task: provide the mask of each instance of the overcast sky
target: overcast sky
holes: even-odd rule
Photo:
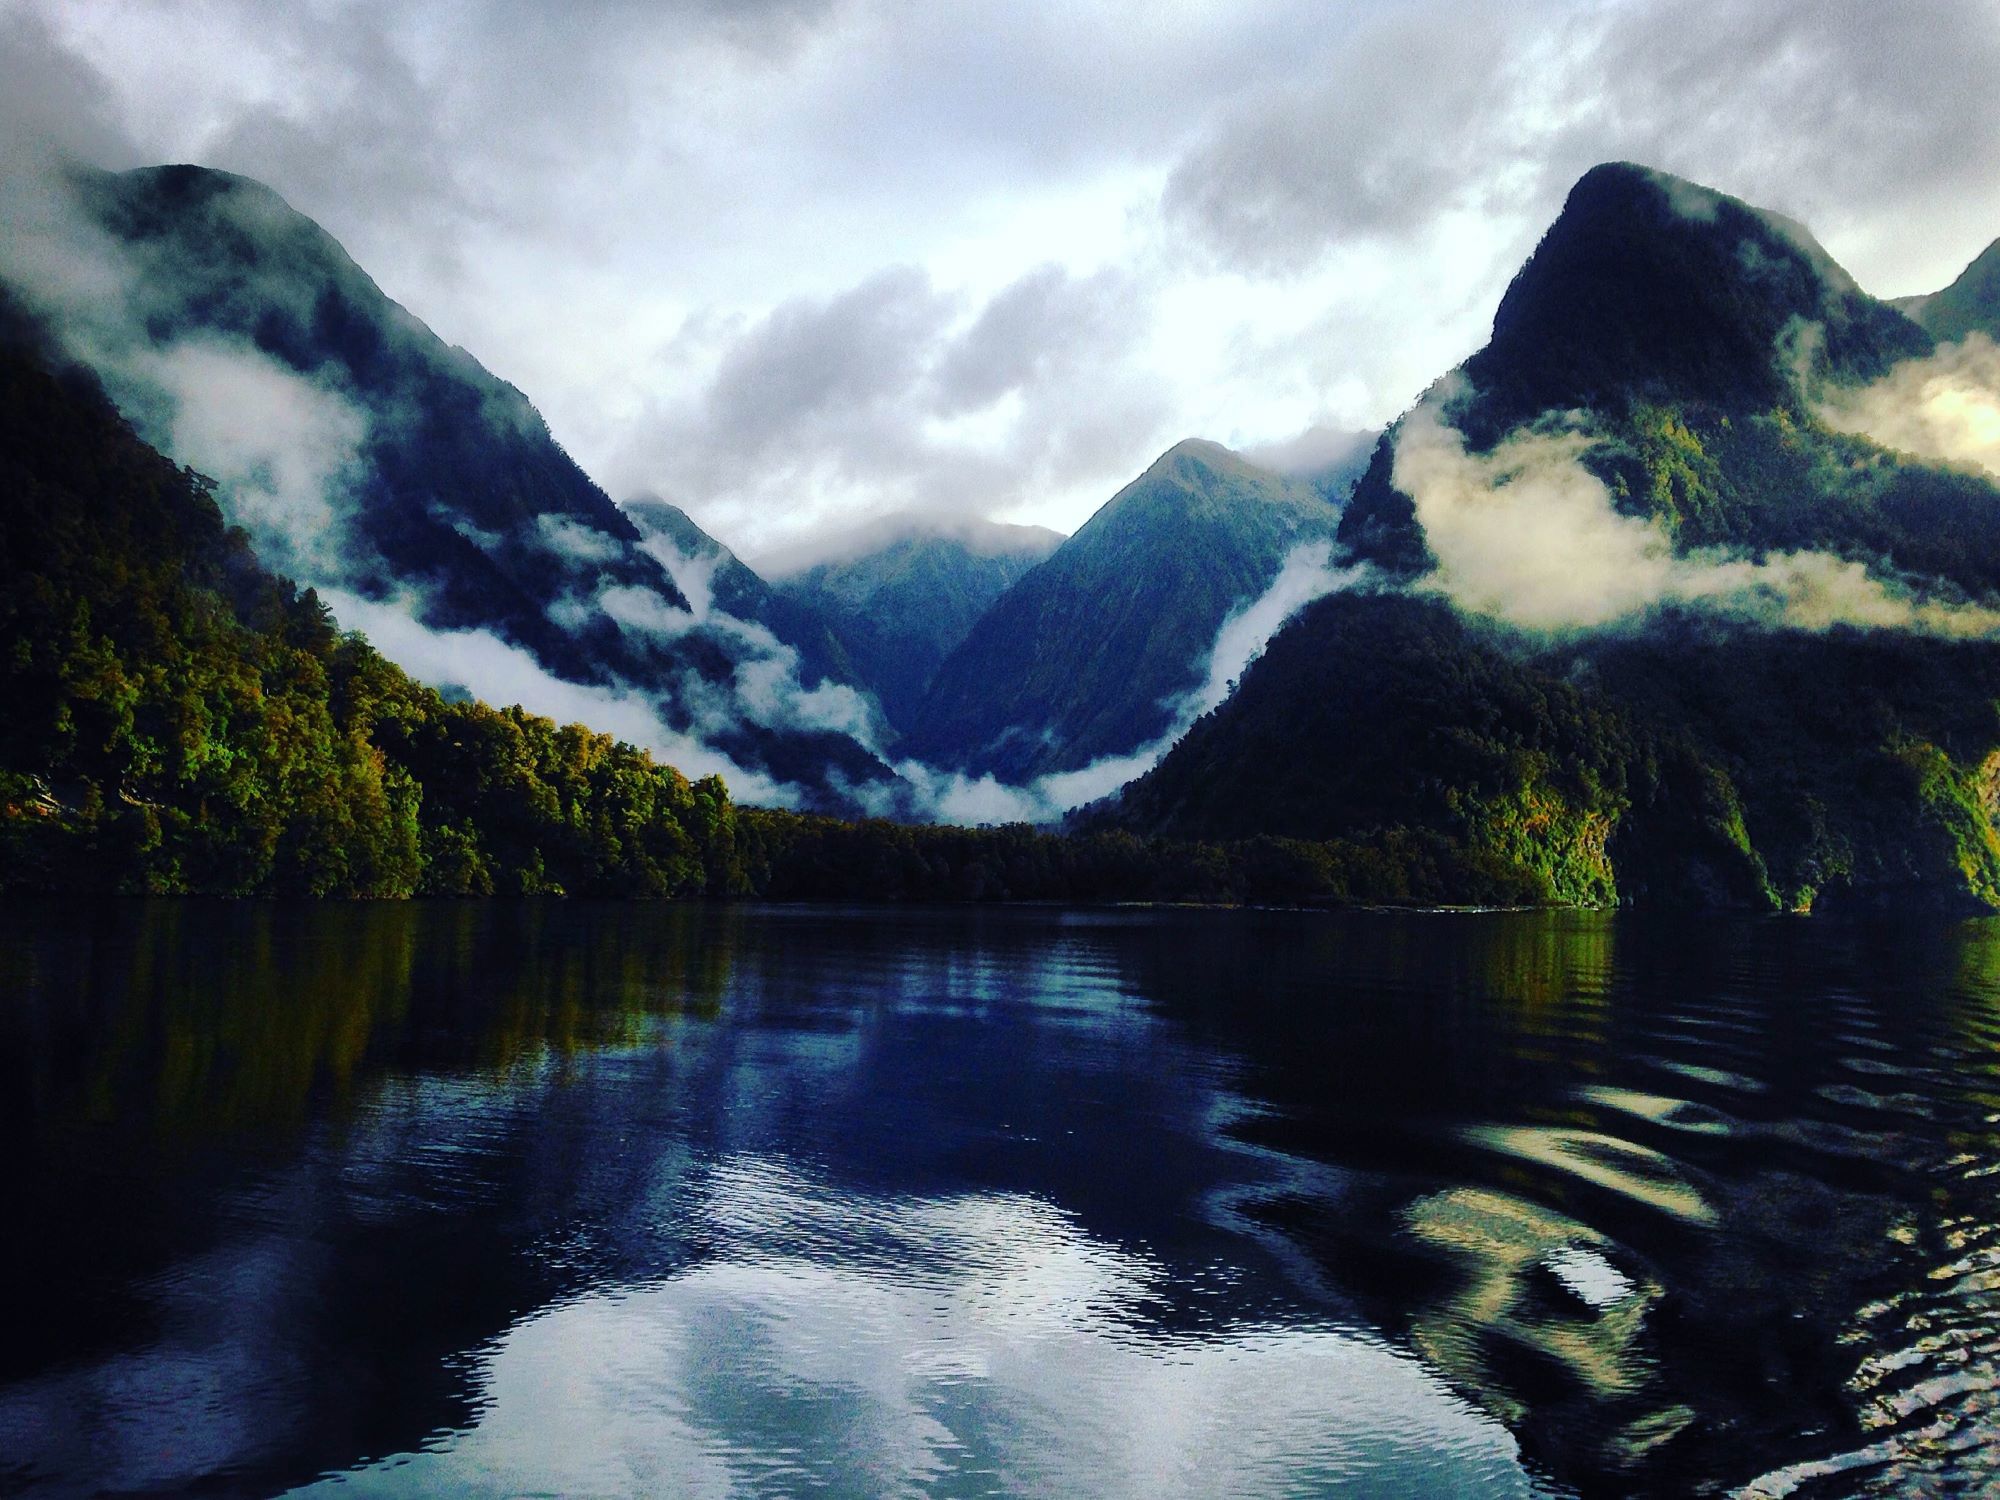
[[[531,395],[566,446],[616,497],[659,492],[755,561],[813,544],[855,518],[915,507],[1074,527],[1163,448],[1189,434],[1249,447],[1386,422],[1483,340],[1495,301],[1578,174],[1600,159],[1635,158],[1802,217],[1869,290],[1889,296],[1943,285],[2000,231],[2000,9],[1992,0],[1411,3],[1001,4],[986,0],[468,0],[432,5],[353,0],[0,0],[0,150],[66,149],[109,166],[189,160],[257,176],[328,228],[392,296]]]

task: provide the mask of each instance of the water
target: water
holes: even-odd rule
[[[1978,1493],[2000,1483],[2000,925],[1640,918],[1581,914],[1347,915],[1174,911],[717,909],[504,902],[321,907],[133,902],[0,908],[0,1202],[0,1493],[412,1495],[1393,1495]]]

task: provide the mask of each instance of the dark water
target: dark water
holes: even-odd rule
[[[851,912],[486,903],[324,908],[134,903],[0,908],[0,1258],[0,1493],[481,1495],[1174,1495],[1984,1492],[1999,1483],[2000,927],[1533,915],[1424,916],[1026,910]]]

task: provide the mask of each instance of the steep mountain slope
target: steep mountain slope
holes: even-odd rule
[[[1931,353],[1931,334],[1863,293],[1798,226],[1705,190],[1626,165],[1592,171],[1506,294],[1491,343],[1383,439],[1341,525],[1341,541],[1378,568],[1376,589],[1321,600],[1279,634],[1233,695],[1124,795],[1115,816],[1148,833],[1226,837],[1260,833],[1366,840],[1408,862],[1450,857],[1509,870],[1531,899],[1754,900],[1790,905],[1881,899],[2000,906],[2000,612],[2000,487],[1971,468],[1937,468],[1828,425],[1827,404]],[[1566,617],[1545,607],[1571,575],[1596,571],[1622,590],[1620,607]],[[1480,574],[1464,537],[1547,557],[1536,570]],[[1462,530],[1482,510],[1507,517],[1512,534]]]
[[[1918,322],[1941,343],[1960,341],[1975,331],[2000,341],[2000,240],[1994,242],[1948,287],[1934,294],[1897,300],[1894,305]]]
[[[1993,814],[2000,783],[2000,647],[1846,628],[1826,635],[1727,628],[1698,620],[1541,649],[1420,595],[1340,594],[1309,607],[1246,673],[1236,695],[1197,724],[1155,770],[1126,789],[1112,818],[1147,835],[1226,840],[1261,834],[1370,843],[1406,867],[1411,885],[1435,889],[1440,862],[1515,900],[1795,906],[1891,901],[1964,908],[2000,906],[2000,840]]]
[[[361,418],[352,461],[331,477],[347,505],[330,517],[248,515],[258,540],[372,595],[421,588],[423,620],[441,628],[494,627],[563,674],[583,679],[607,665],[641,673],[645,652],[600,611],[560,625],[548,613],[565,596],[594,597],[600,582],[649,588],[675,607],[686,603],[659,565],[637,549],[638,531],[556,444],[528,399],[390,300],[329,234],[255,181],[199,167],[167,167],[81,177],[82,200],[126,255],[133,275],[127,296],[151,349],[249,347],[280,371],[295,373]],[[185,425],[189,381],[116,347],[104,351],[109,382],[145,430],[171,437]],[[315,548],[307,527],[323,519],[338,527],[334,548]]]
[[[687,626],[688,599],[642,543],[638,527],[568,458],[528,399],[390,300],[327,233],[258,183],[217,171],[179,165],[115,174],[79,170],[71,182],[81,225],[71,233],[95,280],[83,298],[30,281],[24,291],[153,443],[213,470],[229,518],[249,529],[260,556],[314,586],[396,604],[430,631],[485,631],[524,651],[555,678],[631,692],[646,699],[676,730],[694,733],[744,767],[811,788],[888,774],[858,743],[833,729],[740,711],[729,702],[746,643]]]
[[[734,620],[760,626],[798,654],[800,679],[807,688],[826,680],[863,689],[870,685],[843,640],[815,610],[767,582],[673,504],[653,497],[623,501],[622,510],[641,530],[641,548],[664,565],[688,598],[690,609],[705,620],[716,610]]]
[[[776,592],[838,635],[857,676],[875,695],[891,725],[906,730],[941,663],[999,597],[1062,542],[1061,535],[1045,528],[988,524],[949,534],[919,532],[902,536],[855,557],[824,562],[776,582]]]
[[[1215,444],[1190,440],[1173,448],[1095,514],[1085,526],[1005,593],[939,668],[902,748],[929,762],[1012,780],[1082,767],[1103,756],[1127,753],[1159,736],[1173,722],[1172,700],[1198,685],[1219,628],[1231,609],[1268,589],[1293,545],[1331,534],[1340,512],[1309,486],[1264,472]]]
[[[56,360],[48,341],[0,295],[0,641],[0,697],[0,892],[68,890],[382,896],[566,890],[668,895],[731,890],[734,840],[730,799],[718,780],[695,783],[610,737],[473,702],[447,702],[335,626],[318,597],[263,569],[241,531],[227,528],[207,482],[141,443],[89,374]]]
[[[1503,297],[1490,343],[1466,363],[1443,411],[1474,450],[1486,450],[1526,424],[1575,413],[1592,443],[1583,461],[1608,484],[1621,511],[1660,522],[1682,552],[1705,547],[1817,549],[1952,583],[1977,595],[2000,587],[2000,516],[1979,479],[1910,463],[1882,463],[1874,444],[1826,426],[1817,409],[1822,397],[1881,377],[1899,361],[1931,353],[1932,336],[1893,308],[1866,296],[1800,226],[1707,189],[1627,164],[1595,168],[1575,186],[1562,213]],[[1400,424],[1384,437],[1343,518],[1340,537],[1357,555],[1404,572],[1423,572],[1434,563],[1410,496],[1397,488],[1391,471]]]

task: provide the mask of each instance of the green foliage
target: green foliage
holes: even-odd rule
[[[17,329],[0,346],[0,641],[0,889],[333,896],[587,892],[673,896],[735,890],[733,811],[719,781],[700,788],[629,745],[515,710],[446,701],[337,628],[317,597],[261,570],[240,534],[226,529],[207,482],[146,448],[87,380],[54,374]]]

